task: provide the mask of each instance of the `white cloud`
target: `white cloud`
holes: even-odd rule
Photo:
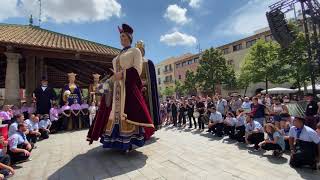
[[[173,5],[169,5],[167,9],[165,14],[164,15],[165,18],[169,19],[169,20],[181,25],[188,23],[191,20],[186,17],[187,9],[185,8],[179,7],[178,5],[174,4]]]
[[[74,23],[89,22],[107,20],[114,16],[120,17],[121,13],[121,5],[115,0],[54,0],[46,0],[42,2],[42,20],[47,20],[59,23],[76,22]],[[19,16],[24,17],[28,16],[32,13],[34,17],[38,18],[39,12],[39,0],[13,0],[16,2],[12,4],[12,0],[10,3],[6,2],[11,6],[16,6],[12,9],[19,11]],[[15,16],[9,14],[3,19]],[[0,11],[0,19],[3,15],[1,14],[8,14]],[[17,2],[20,2],[18,7]],[[3,1],[1,0],[0,6]],[[11,1],[9,0],[3,0],[5,1]]]
[[[226,35],[250,35],[255,31],[262,28],[267,27],[268,25],[265,13],[270,9],[267,7],[278,0],[249,0],[247,3],[238,9],[228,17],[225,18],[224,22],[217,26],[214,31],[215,34]]]
[[[176,31],[170,34],[161,35],[160,40],[160,42],[162,42],[170,46],[179,46],[177,45],[186,46],[192,46],[196,44],[197,40],[194,36],[182,33],[178,31]]]
[[[17,4],[17,0],[0,0],[0,21],[4,20],[10,17],[14,17],[18,16]]]
[[[184,0],[182,1],[188,2],[189,6],[193,8],[199,8],[202,2],[202,0]]]

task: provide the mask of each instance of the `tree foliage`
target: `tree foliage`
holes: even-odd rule
[[[183,86],[187,94],[196,94],[197,92],[197,83],[196,74],[192,71],[187,70],[185,75],[185,79],[184,84]]]
[[[177,79],[175,82],[175,92],[176,92],[178,97],[185,96],[186,92],[184,85],[179,81]]]
[[[165,96],[173,96],[175,92],[175,89],[172,87],[167,87],[162,91],[161,95],[162,94]]]

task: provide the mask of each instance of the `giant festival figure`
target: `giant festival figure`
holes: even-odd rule
[[[95,121],[91,126],[88,133],[87,140],[91,143],[98,140],[99,138],[104,148],[111,148],[129,152],[132,148],[133,145],[140,147],[144,145],[145,141],[149,139],[153,135],[155,128],[147,105],[142,94],[142,87],[143,85],[140,76],[142,72],[143,64],[143,59],[139,49],[131,46],[133,38],[133,30],[128,24],[122,24],[122,28],[118,27],[120,35],[121,44],[123,48],[118,56],[114,58],[112,62],[113,66],[113,75],[103,83],[102,81],[99,87],[103,87],[103,94],[101,98],[100,105]]]

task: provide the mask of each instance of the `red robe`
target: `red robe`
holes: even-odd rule
[[[139,75],[137,71],[134,67],[130,67],[132,68],[126,69],[126,79],[125,84],[126,88],[125,105],[124,112],[127,116],[127,119],[131,121],[130,123],[138,125],[144,127],[145,133],[145,140],[150,139],[154,132],[154,128],[151,116],[149,112],[148,107],[143,97],[142,92],[142,83]],[[109,108],[106,105],[105,96],[102,96],[99,109],[95,120],[89,130],[87,137],[90,142],[96,141],[100,138],[103,133],[103,130],[109,119],[110,113],[112,109],[112,102]]]

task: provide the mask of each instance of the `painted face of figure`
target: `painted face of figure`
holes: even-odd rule
[[[46,87],[47,87],[48,83],[48,81],[44,80],[41,81],[41,86]]]
[[[127,34],[123,33],[121,33],[120,36],[121,44],[123,47],[127,47],[131,45],[131,43],[130,39]]]
[[[70,76],[68,77],[69,83],[74,83],[75,81],[75,76]]]
[[[94,82],[97,83],[99,82],[99,77],[94,77]]]

